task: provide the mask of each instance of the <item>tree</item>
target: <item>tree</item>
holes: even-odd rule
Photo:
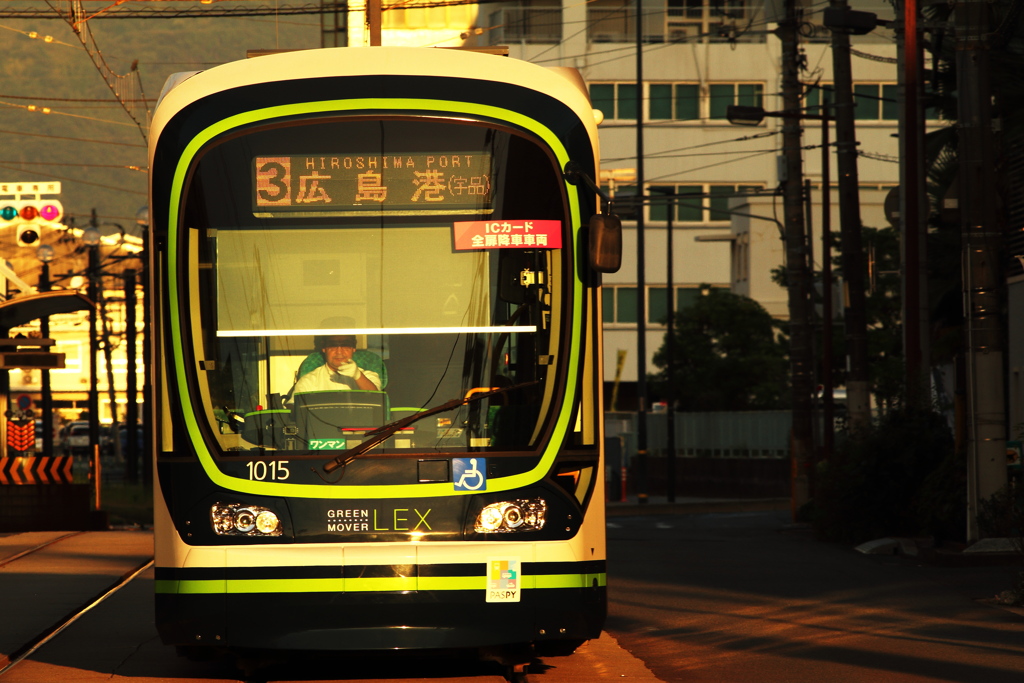
[[[666,344],[661,345],[652,362],[662,371],[649,377],[654,395],[661,395],[666,382],[673,381],[676,400],[675,410],[687,411],[777,409],[786,407],[788,388],[788,344],[780,332],[780,324],[754,300],[703,284],[701,290],[707,294],[697,298],[696,303],[678,312],[674,327],[674,368],[670,379],[668,375]]]

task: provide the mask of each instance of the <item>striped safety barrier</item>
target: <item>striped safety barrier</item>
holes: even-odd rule
[[[73,484],[72,468],[73,464],[73,456],[36,456],[34,457],[0,457],[0,485],[62,484]]]

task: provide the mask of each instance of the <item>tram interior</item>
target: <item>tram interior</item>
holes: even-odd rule
[[[351,448],[377,427],[469,394],[533,382],[547,370],[536,362],[542,352],[544,294],[518,284],[522,268],[548,269],[549,252],[453,252],[447,226],[346,230],[342,239],[325,240],[325,230],[225,230],[216,232],[216,329],[214,371],[206,372],[218,436],[224,450],[326,450]],[[416,422],[391,436],[384,448],[475,448],[495,446],[524,447],[534,433],[540,400],[521,389],[495,399],[476,402]],[[381,379],[381,391],[336,391],[293,396],[301,367],[323,363],[317,344],[323,334],[354,334],[359,355],[370,360]]]

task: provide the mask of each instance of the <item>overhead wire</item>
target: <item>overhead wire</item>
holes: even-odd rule
[[[44,177],[50,180],[59,180],[106,189],[115,190],[119,192],[144,196],[148,196],[148,192],[128,189],[123,186],[114,186],[62,176],[57,176],[47,173],[42,173],[21,168],[12,167],[5,164],[0,164],[0,168],[16,171],[22,173]]]
[[[0,106],[5,106],[11,108],[22,109],[28,112],[76,118],[115,125],[134,127],[134,124],[78,114],[55,110],[49,107],[43,107],[35,105],[28,105],[9,102],[0,100]]]
[[[0,160],[0,164],[13,164],[37,166],[52,166],[90,168],[104,168],[128,170],[139,172],[148,173],[148,169],[136,165],[116,164],[69,163],[65,162],[36,162],[16,160]]]
[[[33,133],[0,129],[0,133],[4,134],[62,140],[117,146],[139,148],[145,149],[147,146],[143,144],[84,138],[54,135],[39,133]]]

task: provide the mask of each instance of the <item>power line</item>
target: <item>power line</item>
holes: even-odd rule
[[[92,168],[104,168],[129,170],[148,173],[148,169],[139,166],[119,164],[101,164],[79,163],[55,162],[32,162],[16,160],[0,160],[0,164],[13,164],[37,166],[52,166],[69,167]]]
[[[0,94],[0,98],[22,100],[42,100],[55,102],[78,103],[95,103],[116,104],[108,98],[61,98],[50,96],[22,96],[6,94]],[[150,103],[156,100],[149,98],[137,98],[132,101]]]
[[[0,101],[0,106],[19,109],[32,113],[40,113],[46,115],[64,116],[99,122],[107,123],[115,125],[130,126],[134,127],[134,124],[71,113],[54,110],[48,107],[42,107],[34,105],[27,105],[8,102]]]
[[[147,145],[143,144],[119,142],[115,141],[93,139],[62,136],[0,129],[0,133],[28,137],[38,137],[50,139],[67,140],[71,141],[137,148],[146,149]]]
[[[649,158],[661,158],[679,152],[683,152],[706,147],[737,142],[746,141],[779,135],[782,131],[763,131],[765,132],[725,140],[721,140],[668,150],[645,155]],[[621,161],[634,157],[622,157],[620,158],[602,158],[602,161]],[[742,150],[746,152],[749,150]]]

